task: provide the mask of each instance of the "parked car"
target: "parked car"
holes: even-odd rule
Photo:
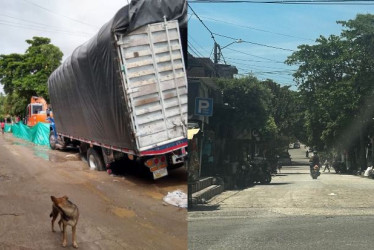
[[[300,148],[300,143],[299,142],[295,142],[293,146],[293,148],[298,149]]]
[[[280,154],[278,160],[278,164],[281,165],[292,165],[292,163],[290,155],[288,152],[284,152]]]

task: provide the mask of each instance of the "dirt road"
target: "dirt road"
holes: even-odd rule
[[[0,135],[0,249],[56,249],[61,248],[61,239],[62,235],[58,229],[56,233],[51,232],[51,228],[49,215],[51,211],[50,195],[59,196],[67,195],[80,209],[80,217],[77,229],[77,238],[80,249],[186,249],[187,243],[187,210],[164,203],[162,199],[167,193],[179,189],[186,193],[186,171],[182,168],[172,171],[168,177],[156,181],[150,180],[138,175],[111,176],[106,173],[88,170],[87,163],[80,160],[76,151],[64,152],[51,150],[44,146],[37,146],[14,137],[10,134]],[[69,227],[68,236],[68,249],[72,249],[71,240],[71,231]]]

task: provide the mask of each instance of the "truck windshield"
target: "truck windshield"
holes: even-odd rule
[[[33,104],[32,107],[32,111],[31,109],[32,114],[36,114],[40,113],[41,110],[42,112],[42,105],[40,104]]]

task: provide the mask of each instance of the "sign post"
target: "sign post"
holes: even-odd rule
[[[197,97],[195,100],[195,115],[198,115],[203,116],[202,125],[201,130],[203,134],[201,141],[201,146],[200,150],[199,163],[200,167],[199,168],[199,178],[201,174],[202,155],[203,151],[204,133],[204,129],[205,117],[208,116],[212,116],[213,112],[213,99],[211,98],[205,98]]]
[[[213,99],[211,98],[203,98],[197,97],[195,100],[195,115],[206,116],[212,116],[213,112]]]

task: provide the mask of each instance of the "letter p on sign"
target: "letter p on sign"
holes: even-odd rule
[[[213,110],[213,99],[211,98],[203,98],[197,97],[195,100],[195,115],[206,116],[212,116]]]

